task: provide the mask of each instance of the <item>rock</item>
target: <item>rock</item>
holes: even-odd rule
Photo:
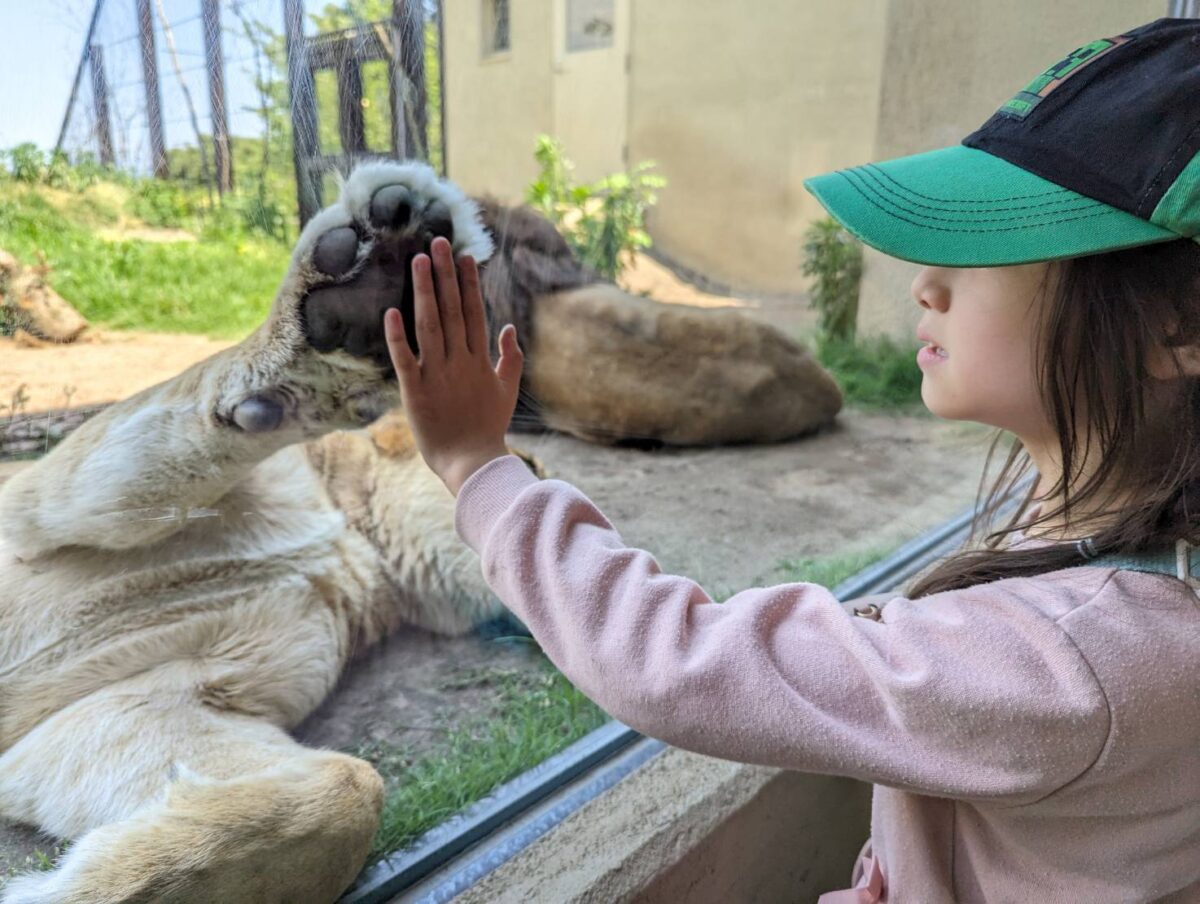
[[[0,330],[19,336],[23,331],[27,345],[37,345],[33,340],[63,343],[75,340],[88,326],[87,321],[43,280],[48,268],[42,267],[31,268],[23,267],[10,253],[0,250]]]

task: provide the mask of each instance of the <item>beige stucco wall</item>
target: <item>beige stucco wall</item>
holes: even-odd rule
[[[981,125],[1003,103],[1040,72],[1091,40],[1116,34],[1166,14],[1167,0],[1059,0],[1055,2],[964,3],[960,0],[891,0],[888,16],[882,87],[873,159],[883,159],[917,153],[957,143]],[[920,267],[890,259],[868,249],[859,312],[859,327],[864,334],[885,333],[911,339],[922,310],[910,299],[909,287]],[[865,162],[849,159],[837,162],[839,166]]]
[[[560,139],[575,166],[575,177],[580,181],[594,181],[625,168],[624,155],[627,133],[629,91],[626,62],[629,51],[630,19],[630,0],[615,0],[614,9],[616,21],[612,47],[569,52],[566,45],[566,3],[562,0],[553,2],[555,15],[554,32],[555,38],[554,79],[554,135]]]
[[[445,0],[445,37],[448,174],[470,193],[490,193],[510,202],[520,201],[538,172],[533,155],[537,135],[544,133],[559,137],[575,166],[576,179],[588,182],[624,168],[628,89],[625,67],[628,50],[630,0],[615,0],[616,26],[612,47],[573,52],[566,51],[566,0],[510,0],[510,51],[488,56],[483,53],[483,3],[479,0]]]
[[[447,152],[447,174],[469,193],[491,193],[511,201],[522,198],[526,187],[536,176],[537,168],[532,156],[536,135],[553,129],[553,86],[548,72],[553,55],[553,4],[562,0],[510,0],[510,52],[487,56],[483,53],[483,6],[480,0],[445,0],[445,72]]]
[[[724,0],[634,0],[633,9],[629,139],[631,160],[656,159],[669,182],[649,223],[658,249],[670,259],[721,284],[752,293],[800,293],[806,282],[800,273],[802,235],[807,224],[821,209],[801,185],[803,178],[848,161],[866,159],[874,145],[883,56],[886,0],[804,0],[758,0],[752,5],[733,5]]]

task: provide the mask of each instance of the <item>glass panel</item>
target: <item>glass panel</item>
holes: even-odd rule
[[[509,0],[483,0],[484,24],[484,54],[495,54],[510,50],[509,21]]]
[[[55,852],[14,817],[53,812],[42,828],[71,834],[73,805],[108,813],[104,788],[148,788],[159,801],[186,768],[217,784],[235,774],[236,745],[196,735],[197,724],[246,727],[251,771],[315,747],[365,760],[384,778],[384,818],[360,846],[374,862],[609,719],[573,671],[603,655],[655,695],[673,679],[619,659],[648,635],[611,636],[557,669],[527,628],[502,606],[455,527],[455,500],[417,454],[380,336],[383,307],[411,308],[410,263],[438,231],[495,251],[483,270],[492,327],[513,322],[530,357],[507,443],[541,474],[577,483],[664,572],[694,579],[682,617],[645,620],[682,648],[728,599],[747,587],[806,582],[828,587],[968,506],[976,494],[990,430],[928,413],[914,332],[923,310],[910,296],[919,267],[863,248],[804,187],[809,177],[955,144],[1080,43],[1139,25],[1130,0],[1031,0],[978,4],[941,0],[703,0],[110,0],[0,5],[0,239],[0,489],[35,481],[0,531],[0,710],[0,752],[67,708],[78,750],[54,744],[30,758],[29,789],[85,776],[0,825],[0,883]],[[87,708],[118,686],[164,672],[175,682],[134,709],[167,721],[122,724]],[[352,156],[430,163],[454,188],[407,167],[378,182],[351,174]],[[945,200],[933,190],[888,196],[914,216]],[[1140,13],[1197,16],[1200,0],[1150,1]],[[283,780],[269,812],[310,812]],[[588,586],[572,594],[578,605],[633,605]],[[352,766],[342,785],[372,788],[367,770]],[[173,619],[203,621],[178,647]],[[339,90],[362,106],[339,126]],[[103,753],[137,748],[145,765]],[[46,708],[12,715],[29,697]]]
[[[613,46],[615,28],[615,0],[567,0],[567,49],[572,52]]]

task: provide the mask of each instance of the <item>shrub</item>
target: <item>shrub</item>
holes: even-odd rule
[[[818,331],[821,338],[852,342],[855,336],[859,293],[862,271],[862,245],[835,221],[828,217],[813,224],[805,235],[803,274],[816,277],[811,293],[811,306],[819,311]]]
[[[32,184],[40,183],[43,179],[45,172],[45,158],[43,153],[33,142],[25,142],[14,147],[8,153],[10,174],[17,181]]]
[[[189,224],[190,220],[201,211],[202,202],[195,191],[191,191],[176,182],[151,179],[144,179],[136,181],[128,206],[131,213],[149,225],[159,227],[182,227]]]
[[[816,343],[816,357],[834,376],[841,387],[847,403],[863,406],[896,409],[921,404],[922,374],[915,361],[918,344],[900,344],[887,335],[859,341],[818,336]]]
[[[651,161],[644,162],[627,172],[610,175],[590,185],[574,185],[571,176],[573,166],[558,141],[545,134],[538,138],[535,154],[540,170],[538,179],[528,187],[527,201],[552,220],[581,261],[606,278],[614,281],[638,250],[650,247],[653,242],[644,227],[645,211],[657,202],[656,191],[666,185],[665,178],[651,172],[657,165]]]

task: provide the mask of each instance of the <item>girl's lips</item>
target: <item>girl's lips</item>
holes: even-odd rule
[[[942,349],[933,345],[928,345],[919,350],[917,357],[917,364],[921,367],[930,366],[947,360],[948,354]]]

